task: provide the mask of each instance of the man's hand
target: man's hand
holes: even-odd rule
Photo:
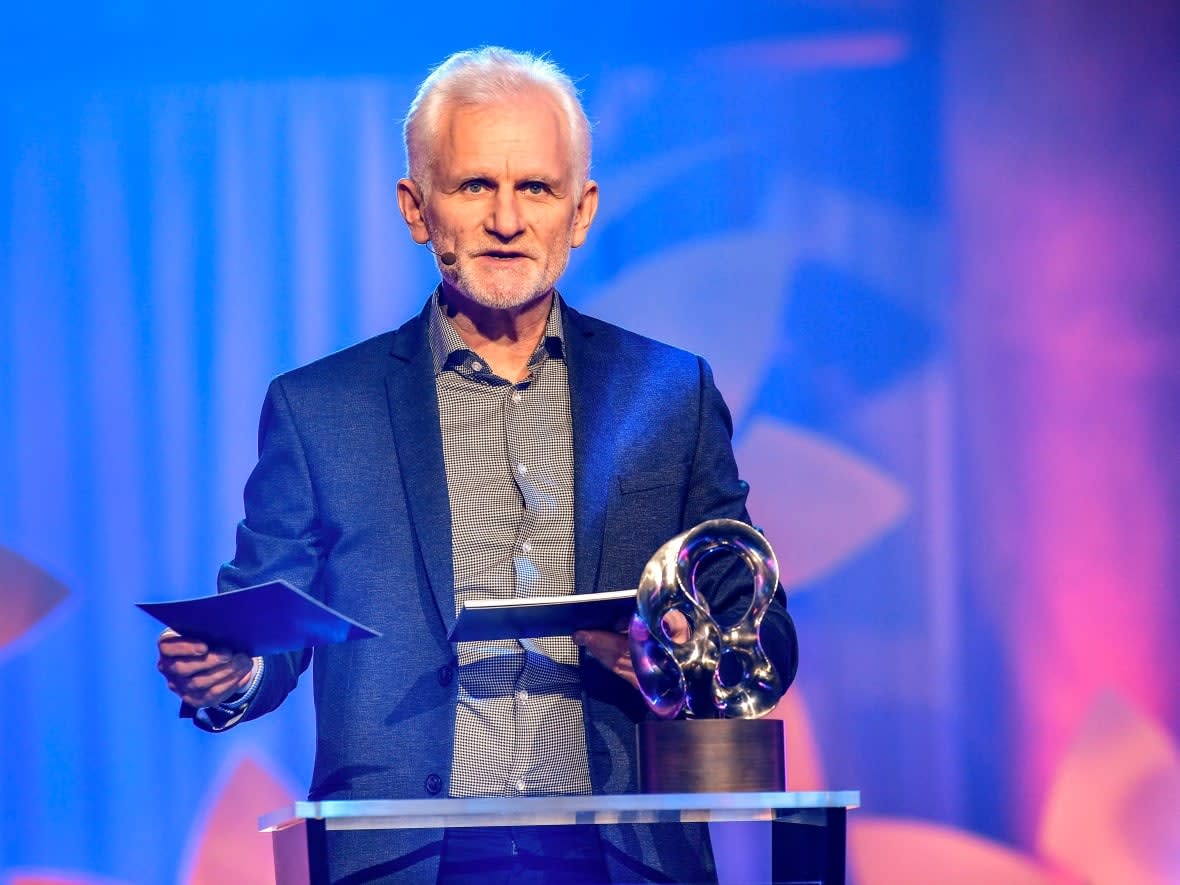
[[[212,650],[202,641],[182,636],[167,628],[158,639],[159,657],[157,667],[166,680],[169,689],[179,696],[186,704],[197,708],[215,706],[248,686],[252,675],[254,663],[250,656],[223,650]]]
[[[632,662],[628,634],[601,630],[580,630],[573,635],[574,644],[586,649],[587,653],[609,670],[639,689]],[[690,635],[688,622],[684,615],[678,611],[673,610],[664,616],[663,625],[666,635],[676,644],[688,639]]]

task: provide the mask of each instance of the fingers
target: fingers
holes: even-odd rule
[[[238,689],[240,678],[230,675],[217,680],[207,688],[202,689],[191,685],[174,687],[174,691],[187,704],[194,707],[203,707],[214,706],[232,696]]]
[[[198,681],[188,680],[168,680],[168,687],[190,706],[201,707],[213,706],[225,700],[243,688],[249,681],[249,670],[246,671],[245,677],[236,670],[226,670],[203,678]]]
[[[157,644],[161,657],[184,657],[201,656],[210,652],[207,644],[199,640],[182,636],[170,628],[163,631],[158,638]]]
[[[201,699],[199,706],[208,706],[216,704],[244,689],[249,685],[254,669],[254,661],[249,657],[237,655],[225,671],[214,677],[207,674],[203,677],[198,677],[202,682],[206,679],[211,679],[211,683],[200,692],[201,683],[191,686],[196,690],[192,695]]]
[[[628,636],[624,634],[595,630],[582,630],[575,633],[573,637],[575,644],[585,649],[588,654],[609,670],[638,688],[638,683],[632,664]]]
[[[639,685],[630,652],[630,637],[642,642],[649,638],[650,632],[640,619],[636,618],[631,621],[629,634],[590,630],[577,631],[573,636],[575,644],[585,649],[591,657],[639,690]],[[691,628],[687,617],[679,611],[671,610],[662,619],[661,626],[666,638],[676,645],[691,639]]]
[[[236,683],[251,671],[252,665],[251,659],[241,656],[237,656],[231,660],[196,672],[190,675],[178,673],[166,674],[193,689],[207,689],[220,684],[227,680]]]
[[[666,613],[661,620],[661,626],[665,637],[673,643],[680,644],[690,639],[692,633],[689,621],[683,613],[674,609]],[[630,622],[629,633],[639,641],[647,640],[651,634],[645,623],[637,617]]]
[[[198,707],[215,705],[248,685],[254,665],[252,658],[243,654],[236,654],[223,649],[210,649],[203,641],[181,636],[167,629],[158,639],[159,656],[156,667],[164,677],[168,688],[188,704]]]
[[[663,616],[661,624],[666,637],[673,643],[677,644],[685,642],[690,638],[691,632],[688,620],[683,613],[677,610],[672,610]]]

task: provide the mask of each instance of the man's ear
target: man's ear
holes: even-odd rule
[[[594,181],[589,179],[584,185],[576,210],[571,240],[572,247],[579,247],[585,242],[588,231],[596,214],[598,202],[598,184]]]
[[[397,181],[397,200],[400,212],[410,231],[412,239],[420,245],[425,244],[431,239],[426,221],[423,194],[417,183],[407,177]]]

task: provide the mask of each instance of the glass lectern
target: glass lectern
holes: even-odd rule
[[[847,810],[860,806],[859,791],[785,792],[744,792],[412,800],[374,800],[298,802],[262,817],[260,829],[272,833],[277,885],[328,885],[324,847],[327,830],[369,829],[425,829],[478,826],[568,825],[585,824],[766,821],[771,828],[771,880],[782,885],[842,885],[845,881],[845,820]]]

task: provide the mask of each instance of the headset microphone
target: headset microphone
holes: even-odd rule
[[[438,258],[442,264],[448,267],[453,266],[457,261],[457,255],[452,251],[436,252],[428,243],[427,246],[428,250]]]

